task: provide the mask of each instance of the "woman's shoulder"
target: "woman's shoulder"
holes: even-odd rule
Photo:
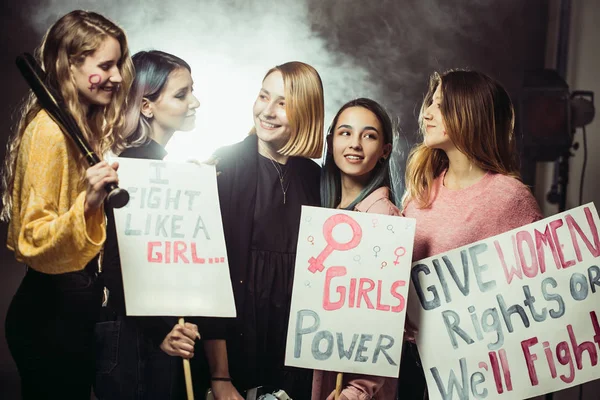
[[[385,187],[380,187],[374,191],[354,207],[357,211],[371,213],[395,216],[401,215],[400,210],[396,206],[389,198],[389,188]]]
[[[40,110],[27,126],[23,134],[22,143],[27,146],[29,152],[37,150],[48,152],[56,151],[58,149],[65,149],[67,146],[68,139],[57,124],[45,110]]]
[[[510,202],[526,200],[535,200],[530,188],[517,178],[512,176],[494,173],[490,178],[492,182],[491,186],[487,189],[491,189],[489,193],[498,198],[510,203]]]
[[[321,168],[319,164],[313,160],[308,158],[300,157],[294,157],[295,162],[300,170],[301,169],[303,173],[309,175],[320,176]]]
[[[505,216],[510,219],[515,218],[525,223],[530,223],[539,220],[543,217],[538,204],[530,188],[518,179],[511,176],[499,174],[495,174],[491,177],[494,181],[492,194],[497,209],[503,211]]]
[[[393,216],[402,216],[401,212],[397,206],[393,202],[387,198],[382,198],[372,206],[368,212],[371,213],[383,214]]]
[[[58,137],[62,138],[63,134],[59,126],[50,116],[46,111],[42,109],[35,116],[29,123],[26,128],[25,132],[31,135],[39,132],[43,131],[44,136],[48,136],[55,139]]]
[[[490,179],[496,187],[500,187],[504,190],[512,191],[510,193],[521,193],[525,191],[529,191],[529,189],[522,181],[517,178],[513,176],[490,172]]]
[[[257,147],[257,139],[256,135],[249,135],[242,140],[238,142],[231,144],[223,146],[218,149],[213,153],[214,157],[219,158],[233,157],[238,155],[242,153]]]
[[[258,148],[256,135],[249,135],[243,140],[239,142],[221,147],[214,152],[210,160],[216,162],[217,170],[221,170],[234,168],[239,164],[246,168],[254,164],[257,157]]]

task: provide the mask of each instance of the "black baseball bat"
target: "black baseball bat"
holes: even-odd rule
[[[76,122],[66,106],[60,94],[44,83],[44,80],[46,75],[40,66],[32,55],[28,53],[24,53],[16,58],[16,63],[17,67],[37,98],[40,104],[48,113],[54,121],[58,124],[62,131],[71,137],[88,162],[90,166],[95,165],[101,161],[88,143]],[[125,189],[119,188],[116,183],[110,183],[105,186],[107,193],[107,203],[114,208],[120,208],[126,205],[129,200],[129,194]]]

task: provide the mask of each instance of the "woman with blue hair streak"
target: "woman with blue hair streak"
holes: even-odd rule
[[[342,209],[353,211],[399,216],[400,212],[393,202],[394,198],[390,189],[390,155],[393,147],[394,133],[393,125],[388,114],[381,105],[371,99],[360,98],[344,104],[334,118],[327,136],[327,155],[322,169],[321,186],[321,203],[323,207]],[[396,399],[396,379],[356,374],[344,374],[340,399],[349,400],[376,399],[391,400]],[[312,400],[333,400],[337,374],[333,372],[316,370],[313,375]]]
[[[126,316],[121,268],[113,212],[107,209],[108,224],[103,266],[104,271],[105,299],[103,318],[96,324],[97,360],[95,394],[99,399],[171,399],[184,397],[184,384],[181,358],[193,358],[195,341],[200,338],[198,325],[204,326],[202,319],[192,319],[183,326],[179,325],[175,317],[130,317]],[[175,131],[189,131],[195,127],[195,113],[200,104],[193,92],[193,83],[190,66],[183,60],[173,55],[159,51],[142,51],[132,57],[136,74],[128,100],[125,133],[127,141],[119,157],[162,160],[166,155],[165,147]],[[202,330],[203,339],[219,338],[220,333],[208,328],[219,324],[207,324],[207,328]]]

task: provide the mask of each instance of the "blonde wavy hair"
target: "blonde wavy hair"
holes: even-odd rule
[[[94,150],[100,157],[109,150],[119,148],[124,139],[122,135],[124,120],[123,111],[128,93],[134,77],[134,70],[129,53],[126,36],[123,30],[111,21],[99,14],[80,10],[75,10],[60,18],[44,35],[41,45],[36,51],[36,56],[46,74],[46,84],[59,91],[68,109],[76,121],[83,134]],[[112,37],[119,42],[121,49],[121,57],[118,64],[122,80],[110,103],[106,106],[92,105],[86,110],[82,104],[79,93],[70,69],[70,65],[81,65],[86,57],[94,53],[101,45],[107,37]],[[2,177],[2,195],[3,207],[0,218],[5,221],[9,219],[12,206],[12,193],[16,163],[23,134],[26,128],[42,108],[31,91],[21,110],[21,116],[12,138],[8,142]],[[87,166],[82,155],[78,160],[83,173]]]
[[[425,110],[432,104],[434,92],[441,85],[441,99],[440,110],[448,136],[459,151],[467,156],[471,163],[484,170],[519,178],[514,132],[514,122],[515,118],[513,104],[507,92],[501,84],[481,72],[465,70],[452,70],[441,74],[435,72],[430,78],[428,91],[421,107],[419,117],[420,135],[424,138],[425,133],[424,120]],[[402,202],[405,207],[409,200],[414,200],[419,208],[429,208],[432,202],[431,191],[433,182],[449,165],[448,157],[443,150],[428,147],[422,142],[415,146],[409,154],[406,170],[406,182],[407,188]]]
[[[272,68],[266,74],[263,81],[273,72],[278,71],[282,74],[285,88],[286,112],[291,130],[291,135],[288,141],[277,153],[287,156],[297,156],[309,158],[321,158],[324,144],[324,98],[322,81],[316,69],[309,65],[298,61],[293,61]],[[249,134],[257,134],[253,127]]]

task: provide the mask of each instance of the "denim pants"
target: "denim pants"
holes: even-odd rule
[[[101,292],[97,286],[93,261],[84,271],[55,275],[43,274],[29,268],[9,307],[6,319],[5,332],[8,345],[21,377],[22,399],[90,399],[94,370],[93,347],[93,328],[101,303]]]
[[[96,352],[96,374],[94,390],[96,396],[102,400],[115,399],[148,400],[159,399],[164,400],[185,398],[185,385],[183,375],[182,358],[169,356],[159,348],[160,343],[151,340],[146,332],[147,328],[143,323],[143,318],[123,316],[114,316],[97,323],[95,328]]]

